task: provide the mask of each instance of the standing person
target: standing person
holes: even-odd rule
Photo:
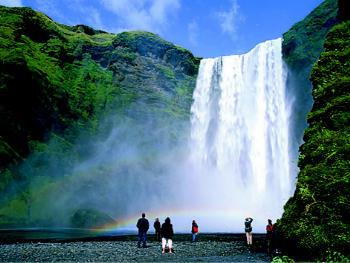
[[[161,229],[161,225],[159,219],[160,218],[156,218],[153,227],[154,225],[156,239],[157,241],[161,241],[161,235],[160,233]]]
[[[272,220],[270,219],[268,219],[268,225],[266,227],[266,234],[267,244],[267,248],[268,254],[271,254],[272,248],[271,246],[272,244],[273,235],[274,227],[272,223]]]
[[[147,236],[147,232],[149,228],[149,222],[145,217],[145,213],[142,213],[142,218],[139,219],[136,226],[137,226],[138,230],[138,246],[140,249],[141,242],[142,240],[142,247],[144,248],[148,247],[146,246]]]
[[[244,225],[245,223],[245,230],[247,242],[247,245],[250,246],[252,245],[252,228],[251,224],[253,220],[251,217],[247,217],[245,220]]]
[[[165,253],[165,249],[166,245],[168,245],[169,251],[169,253],[172,253],[172,239],[174,234],[173,229],[173,225],[172,227],[171,221],[169,217],[167,217],[162,225],[161,229],[162,241],[162,253]]]
[[[195,221],[194,219],[192,222],[192,231],[191,229],[192,237],[192,242],[196,242],[196,238],[198,233],[198,226],[196,222]]]

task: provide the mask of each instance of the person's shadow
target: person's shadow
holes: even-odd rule
[[[165,253],[170,253],[170,250],[167,246],[165,249]],[[172,247],[171,252],[174,253],[174,249]]]

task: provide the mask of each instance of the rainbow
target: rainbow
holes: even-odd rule
[[[239,232],[242,228],[243,222],[245,217],[249,216],[245,210],[239,210],[237,209],[233,211],[232,208],[228,209],[203,209],[198,207],[193,209],[175,208],[167,210],[162,209],[162,210],[145,211],[146,217],[150,222],[150,230],[152,231],[153,220],[158,217],[162,223],[166,217],[170,217],[174,225],[175,232],[189,232],[191,227],[192,220],[195,219],[199,224],[203,232],[207,232],[208,230],[212,229],[211,224],[215,225],[217,221],[221,222],[223,228],[216,231],[219,232]],[[116,219],[115,222],[107,224],[93,230],[99,234],[128,231],[129,232],[136,232],[136,222],[141,216],[142,211],[140,212],[121,219]],[[265,222],[268,217],[261,211],[262,218],[255,220],[256,224],[264,226]],[[179,229],[181,231],[175,231]]]
[[[133,225],[136,231],[136,223],[137,221],[140,217],[142,213],[143,212],[139,212],[139,213],[131,215],[127,217],[120,219],[116,219],[115,222],[107,224],[95,229],[93,229],[100,233],[114,231],[121,229],[127,228]],[[194,214],[192,210],[185,210],[181,208],[181,209],[162,210],[158,210],[152,211],[147,213],[147,211],[145,212],[148,219],[152,219],[159,218],[161,222],[167,217],[173,218],[172,217],[172,216],[181,217],[187,217],[192,214]]]

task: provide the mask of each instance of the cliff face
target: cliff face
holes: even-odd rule
[[[116,125],[122,126],[126,123],[137,131],[138,137],[147,138],[140,143],[147,153],[156,152],[160,144],[175,144],[183,137],[188,125],[192,96],[199,64],[199,60],[188,51],[162,39],[155,34],[137,31],[111,34],[82,25],[70,27],[56,23],[46,16],[27,8],[8,8],[0,6],[0,161],[0,192],[9,194],[1,196],[0,221],[4,223],[23,222],[32,217],[30,207],[36,191],[31,185],[35,177],[42,177],[44,184],[52,183],[53,178],[59,178],[65,175],[76,163],[88,158],[93,154],[91,148],[93,142],[77,144],[77,140],[87,140],[95,135],[103,133],[107,136]]]
[[[188,51],[163,40],[156,35],[144,32],[127,32],[116,35],[94,30],[85,26],[69,27],[57,24],[44,15],[27,8],[9,8],[1,7],[1,34],[0,38],[1,72],[1,127],[5,127],[1,131],[1,168],[14,160],[23,159],[30,151],[30,142],[34,140],[42,141],[50,130],[61,132],[75,124],[84,125],[97,117],[99,113],[109,107],[120,107],[122,111],[129,102],[148,101],[153,95],[159,99],[147,104],[155,106],[154,103],[165,104],[170,101],[176,104],[172,110],[189,111],[191,93],[193,89],[199,61]]]
[[[287,32],[283,36],[282,51],[284,60],[288,67],[287,95],[291,105],[291,110],[292,114],[290,124],[291,141],[294,145],[293,148],[296,149],[301,145],[304,131],[307,126],[306,117],[312,106],[313,101],[312,94],[312,86],[310,80],[310,74],[312,66],[317,60],[323,48],[323,43],[328,32],[337,22],[337,0],[326,0],[301,21],[297,23]],[[297,158],[298,154],[296,151],[293,157]]]
[[[278,226],[282,234],[290,244],[294,244],[296,249],[304,258],[311,259],[342,261],[341,254],[349,256],[350,252],[350,157],[350,98],[349,94],[350,88],[350,47],[349,43],[350,35],[350,21],[343,21],[330,30],[324,43],[324,48],[319,58],[312,68],[311,77],[314,102],[312,109],[308,116],[309,127],[306,129],[304,137],[305,142],[300,149],[299,165],[300,171],[294,195],[285,206],[285,211]],[[340,9],[338,14],[344,14],[345,10]]]

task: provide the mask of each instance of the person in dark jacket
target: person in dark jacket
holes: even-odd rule
[[[192,227],[191,231],[192,235],[192,242],[195,242],[196,240],[196,239],[198,232],[198,226],[196,222],[195,221],[194,219],[192,222]]]
[[[245,223],[245,230],[247,242],[247,245],[250,246],[252,245],[252,228],[251,224],[253,220],[252,218],[248,217],[245,220],[244,225]]]
[[[157,241],[161,241],[161,233],[160,235],[161,229],[161,225],[159,219],[160,218],[156,218],[153,227],[154,225],[156,239]]]
[[[173,229],[173,225],[172,227],[171,221],[169,217],[167,217],[162,225],[161,229],[162,241],[162,253],[165,253],[165,249],[166,245],[167,245],[169,249],[169,253],[172,253],[172,239],[174,234]]]
[[[142,218],[139,219],[136,226],[137,226],[138,230],[138,247],[140,248],[141,242],[141,240],[143,245],[144,249],[146,246],[147,236],[147,232],[149,228],[149,222],[145,217],[145,213],[142,213]]]
[[[272,220],[270,219],[268,219],[268,225],[266,227],[266,232],[267,248],[268,254],[271,254],[272,250],[272,243],[274,227],[272,223]]]

